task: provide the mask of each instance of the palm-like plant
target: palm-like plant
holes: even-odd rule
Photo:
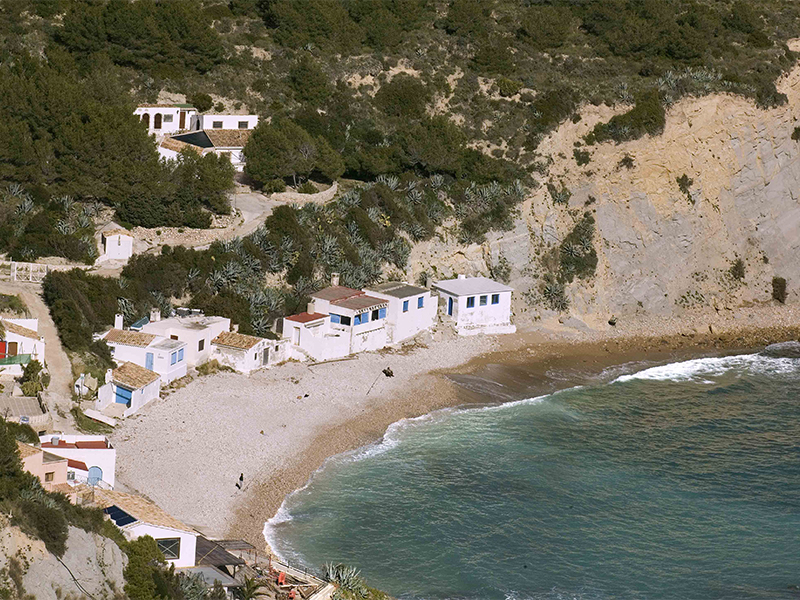
[[[216,293],[220,291],[224,287],[226,283],[226,278],[219,270],[215,270],[210,273],[206,280],[206,283],[211,290]]]
[[[17,205],[16,212],[17,216],[23,216],[28,214],[33,211],[34,205],[33,200],[26,194],[22,199],[22,201]]]
[[[242,587],[234,588],[234,594],[237,600],[254,600],[261,595],[261,590],[266,586],[254,578],[245,577]]]

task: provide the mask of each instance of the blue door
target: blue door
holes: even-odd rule
[[[454,302],[452,297],[448,298],[448,315],[451,316],[453,315],[453,310]]]
[[[91,466],[88,471],[88,484],[91,486],[97,485],[102,479],[102,468],[95,466]]]
[[[153,369],[154,356],[153,353],[146,353],[146,361],[145,368],[146,368],[152,371]]]
[[[130,406],[131,401],[132,397],[132,391],[126,389],[118,386],[116,388],[116,393],[115,402],[123,404]]]

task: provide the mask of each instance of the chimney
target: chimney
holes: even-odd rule
[[[119,330],[123,329],[124,320],[123,319],[123,315],[119,313],[115,314],[114,324],[114,328]]]
[[[151,308],[150,312],[149,321],[152,322],[157,322],[161,320],[161,313],[159,308],[155,307]]]
[[[340,274],[337,272],[335,272],[331,274],[331,286],[339,286],[340,282]]]
[[[459,274],[457,278],[460,280],[466,279],[466,275],[463,274]]]
[[[112,373],[112,369],[107,369],[105,376],[105,383],[107,384],[112,382],[113,377]]]

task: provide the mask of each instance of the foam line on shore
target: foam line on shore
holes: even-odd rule
[[[788,358],[772,358],[757,354],[749,354],[724,357],[713,357],[696,359],[653,367],[634,373],[618,377],[611,383],[622,383],[635,380],[668,381],[680,382],[687,381],[714,383],[705,378],[723,375],[732,369],[744,369],[756,374],[773,375],[795,372],[800,368],[800,360]]]

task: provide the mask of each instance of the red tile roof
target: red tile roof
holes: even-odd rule
[[[41,448],[55,448],[88,449],[108,449],[107,441],[79,441],[75,443],[67,443],[61,440],[58,445],[55,445],[50,442],[41,443]]]
[[[286,317],[286,319],[295,322],[302,323],[306,323],[318,320],[323,319],[329,315],[318,313],[312,313],[304,312],[299,314],[293,315]]]
[[[333,302],[356,296],[363,295],[363,291],[342,286],[331,286],[311,294],[311,298],[316,298]]]
[[[67,459],[68,467],[70,467],[84,471],[88,471],[88,469],[87,465],[83,462],[71,459]]]
[[[356,311],[389,304],[388,301],[384,299],[380,299],[365,295],[351,297],[331,303],[337,307],[341,307]]]

